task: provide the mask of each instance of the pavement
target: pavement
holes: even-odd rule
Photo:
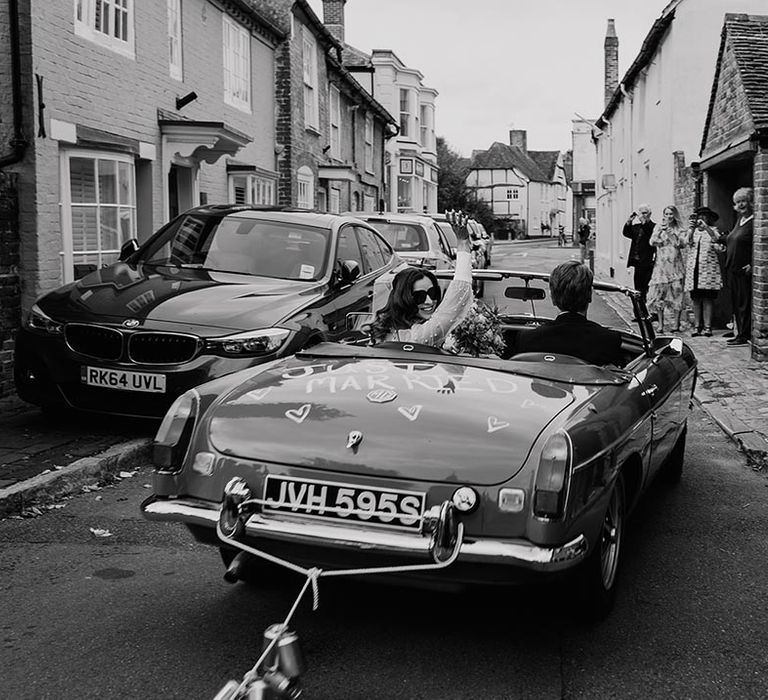
[[[66,496],[98,485],[129,477],[151,463],[151,442],[159,423],[155,421],[137,421],[63,416],[54,420],[46,419],[37,407],[25,403],[14,396],[0,398],[0,518],[15,514],[36,515],[45,507]],[[725,330],[715,331],[715,336],[691,338],[689,328],[681,334],[694,351],[699,363],[699,375],[694,400],[722,429],[746,456],[753,469],[768,471],[768,364],[751,360],[749,346],[728,346],[722,336]],[[605,299],[623,321],[632,328],[630,300],[606,294]],[[498,241],[506,245],[525,242]]]

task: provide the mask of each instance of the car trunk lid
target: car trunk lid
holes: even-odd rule
[[[376,359],[318,358],[312,361],[296,359],[256,375],[223,398],[209,413],[211,442],[217,450],[236,457],[337,472],[425,481],[494,484],[508,480],[521,468],[537,436],[556,415],[574,401],[573,388],[548,380],[441,361],[400,361]]]

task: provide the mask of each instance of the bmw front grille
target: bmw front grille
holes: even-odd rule
[[[190,361],[196,356],[201,346],[200,340],[195,335],[155,332],[129,332],[98,325],[72,323],[65,326],[65,340],[72,351],[91,358],[107,361],[127,360],[139,364],[178,364]]]

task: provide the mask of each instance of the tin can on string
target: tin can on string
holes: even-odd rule
[[[263,651],[277,638],[277,642],[263,662],[263,669],[276,668],[289,678],[298,678],[305,672],[305,663],[296,633],[280,624],[273,624],[264,631]]]

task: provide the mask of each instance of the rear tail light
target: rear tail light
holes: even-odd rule
[[[167,412],[159,428],[153,443],[153,462],[159,472],[180,472],[191,439],[193,430],[199,411],[199,394],[193,389],[186,392],[177,398]]]
[[[572,456],[572,449],[570,439],[566,433],[556,433],[547,439],[541,453],[535,484],[533,506],[535,515],[548,518],[559,518],[563,516]]]

